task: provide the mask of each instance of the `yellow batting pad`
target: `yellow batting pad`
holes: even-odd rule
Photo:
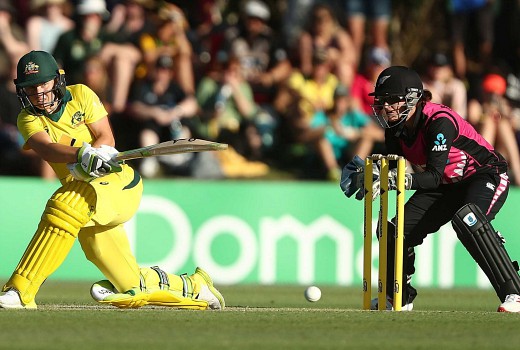
[[[150,297],[148,303],[151,305],[164,306],[188,309],[204,310],[208,308],[208,304],[206,301],[194,299],[178,296],[168,291],[161,290],[150,293]]]
[[[169,273],[163,272],[167,276],[168,282],[168,286],[161,286],[161,279],[157,271],[158,267],[151,268],[147,267],[145,268],[140,268],[140,273],[144,283],[144,287],[146,291],[151,292],[158,290],[166,290],[179,296],[189,297],[193,297],[197,296],[200,290],[200,285],[195,282],[191,277],[184,275],[183,277]]]
[[[68,254],[80,229],[89,221],[95,207],[96,195],[92,187],[84,182],[74,181],[66,184],[56,191],[48,201],[37,230],[27,248],[12,276],[3,289],[5,291],[10,288],[17,288],[24,304],[28,304],[34,300],[35,296],[44,280],[59,267]]]
[[[158,290],[151,292],[123,293],[118,293],[108,296],[103,300],[100,303],[110,304],[119,308],[138,308],[146,305],[150,305],[170,307],[198,310],[204,310],[208,308],[208,303],[205,301],[182,297],[165,290]]]

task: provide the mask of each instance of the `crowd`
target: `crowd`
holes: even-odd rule
[[[49,166],[21,147],[22,141],[16,129],[16,120],[20,107],[13,82],[17,60],[30,49],[51,52],[65,72],[67,84],[85,83],[100,96],[109,112],[118,150],[136,148],[175,138],[194,137],[228,143],[229,151],[166,156],[133,162],[144,177],[246,178],[281,177],[339,180],[341,167],[353,157],[384,152],[384,132],[371,117],[373,113],[369,96],[379,73],[390,65],[404,63],[394,61],[390,31],[393,9],[391,0],[286,0],[280,1],[242,0],[230,1],[208,0],[179,1],[133,0],[0,0],[0,174],[54,177]],[[509,160],[512,184],[520,185],[520,77],[514,69],[507,69],[494,58],[495,32],[496,11],[491,10],[500,0],[438,1],[441,6],[448,6],[451,16],[449,45],[437,50],[434,44],[424,48],[427,58],[412,63],[433,95],[433,101],[449,106],[473,124]],[[479,22],[476,45],[466,39],[474,16]],[[471,45],[477,48],[476,61],[468,53]]]

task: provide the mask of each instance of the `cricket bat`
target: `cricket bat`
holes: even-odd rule
[[[187,139],[176,139],[145,147],[119,152],[117,156],[113,160],[120,162],[133,159],[175,154],[208,151],[213,151],[226,150],[228,146],[227,144],[193,138]]]

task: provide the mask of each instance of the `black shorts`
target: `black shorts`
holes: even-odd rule
[[[476,204],[487,217],[489,221],[493,220],[505,202],[509,189],[509,184],[507,177],[487,173],[483,174],[477,174],[459,183],[447,185],[442,185],[438,188],[433,190],[417,190],[410,198],[405,205],[404,222],[404,233],[407,247],[414,247],[420,245],[428,234],[436,232],[445,224],[451,221],[456,212],[464,205],[470,203]]]

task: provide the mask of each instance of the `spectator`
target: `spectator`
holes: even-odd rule
[[[75,29],[65,32],[59,38],[54,53],[56,59],[66,71],[70,84],[83,83],[85,62],[91,56],[98,55],[108,67],[113,87],[112,110],[115,114],[122,112],[126,106],[129,89],[134,77],[134,70],[141,57],[139,50],[129,43],[118,41],[117,37],[107,32],[103,26],[104,20],[110,17],[104,0],[80,0],[76,8],[77,25]]]
[[[185,92],[177,81],[173,71],[174,61],[171,56],[163,55],[158,58],[154,70],[150,71],[147,80],[137,81],[132,91],[129,108],[129,113],[134,119],[143,123],[139,138],[141,147],[147,146],[161,142],[173,139],[190,137],[191,133],[183,119],[193,117],[197,111],[198,107],[194,96]],[[141,174],[146,177],[156,177],[161,171],[185,174],[192,154],[183,154],[170,157],[161,157],[159,163],[159,158],[153,157],[144,159],[140,168]]]
[[[512,124],[516,138],[517,145],[518,145],[520,149],[520,79],[517,74],[512,73],[507,74],[507,87],[505,95],[512,109],[511,112],[511,118]]]
[[[156,3],[152,0],[122,0],[112,8],[110,20],[106,25],[106,30],[111,33],[116,33],[124,37],[124,40],[133,44],[137,47],[139,47],[139,42],[142,34],[156,31],[156,27],[151,14],[156,11]]]
[[[300,165],[304,172],[302,176],[312,178],[323,178],[327,176],[331,179],[337,179],[339,173],[330,144],[324,139],[325,125],[311,127],[311,122],[315,113],[331,109],[334,104],[334,92],[339,83],[338,79],[331,71],[331,63],[327,58],[327,54],[325,50],[320,49],[314,52],[312,59],[313,69],[308,80],[299,70],[295,70],[288,80],[286,84],[282,85],[278,95],[275,101],[275,105],[281,116],[280,142],[282,143],[279,148],[288,150],[286,157],[301,158]]]
[[[311,9],[315,2],[315,0],[287,0],[286,10],[283,14],[283,20],[282,27],[283,33],[287,46],[291,48],[296,47],[299,39],[305,27],[305,21],[309,14]]]
[[[312,69],[312,61],[313,52],[318,50],[325,51],[333,72],[345,86],[350,86],[355,70],[357,60],[356,53],[352,39],[348,33],[340,26],[331,8],[325,4],[319,3],[312,7],[309,14],[308,23],[305,30],[301,35],[298,42],[298,49],[299,67],[301,71],[305,76],[310,76]]]
[[[359,60],[366,46],[379,48],[385,50],[389,50],[388,37],[388,31],[392,10],[392,0],[344,0],[336,2],[342,3],[344,12],[346,10],[347,27],[352,36],[356,54]],[[367,37],[372,40],[367,42],[366,28],[370,27],[370,35]]]
[[[449,0],[449,5],[451,22],[452,44],[455,75],[462,80],[467,81],[469,85],[468,94],[470,98],[482,98],[479,95],[482,75],[491,68],[494,39],[494,21],[495,17],[494,4],[495,0]]]
[[[192,59],[192,47],[186,35],[188,24],[184,14],[180,8],[170,3],[165,2],[159,9],[158,28],[156,32],[150,33],[145,33],[140,40],[140,48],[143,55],[143,59],[146,66],[146,70],[152,70],[159,56],[169,56],[174,58],[175,66],[171,68],[174,69],[179,84],[186,93],[194,94],[195,90],[195,86]]]
[[[514,185],[520,185],[520,154],[512,119],[513,115],[510,103],[505,97],[507,87],[505,78],[498,74],[494,73],[490,73],[484,77],[482,86],[483,92],[483,99],[482,103],[474,99],[470,101],[469,108],[470,120],[478,120],[477,127],[481,135],[505,157],[509,164],[510,170],[512,172],[511,181]]]
[[[47,163],[42,161],[35,156],[34,152],[26,151],[22,150],[22,140],[16,126],[16,120],[20,106],[12,79],[16,76],[16,63],[21,56],[28,50],[28,46],[25,41],[25,32],[17,23],[16,11],[10,1],[6,0],[0,0],[0,96],[2,96],[2,102],[0,106],[0,174],[7,175],[22,175],[41,176],[45,178],[54,178],[54,173]]]
[[[99,55],[95,55],[87,58],[85,62],[84,71],[83,69],[84,75],[82,81],[93,90],[100,99],[109,113],[111,113],[111,105],[110,101],[112,100],[112,87],[109,80],[109,73],[105,64]]]
[[[226,31],[222,49],[229,54],[239,58],[246,79],[252,86],[255,100],[260,106],[269,109],[276,93],[278,84],[284,81],[289,77],[292,67],[282,40],[274,33],[268,24],[271,14],[269,8],[264,2],[256,0],[248,0],[243,7],[242,16],[237,25],[230,28]]]
[[[70,4],[63,0],[31,0],[31,10],[32,14],[28,19],[26,24],[27,38],[30,50],[42,50],[48,52],[53,52],[58,39],[61,34],[74,28],[74,23],[70,17]]]
[[[273,104],[277,112],[280,116],[280,124],[278,130],[279,145],[275,160],[278,162],[280,168],[289,171],[299,177],[310,178],[323,178],[322,167],[323,163],[321,159],[318,167],[313,164],[312,159],[317,144],[324,141],[325,126],[320,126],[313,128],[310,125],[310,121],[309,117],[303,108],[305,104],[300,93],[287,83],[280,85],[279,91]]]
[[[310,121],[316,111],[323,111],[332,107],[333,101],[334,90],[338,84],[338,79],[332,71],[331,62],[328,58],[328,51],[322,49],[318,49],[312,53],[312,69],[308,78],[300,71],[296,70],[292,73],[288,81],[289,87],[298,92],[302,96],[301,107],[307,121]]]
[[[432,92],[432,102],[442,104],[451,108],[464,118],[467,118],[467,91],[463,81],[457,78],[454,73],[450,59],[443,53],[438,52],[433,54],[427,65],[427,70],[425,79],[423,81],[425,88]]]
[[[363,159],[370,154],[373,148],[374,141],[384,142],[384,134],[383,130],[375,125],[368,116],[354,108],[348,90],[345,86],[340,84],[336,88],[334,92],[334,103],[332,108],[326,111],[318,111],[313,117],[311,124],[312,127],[325,127],[325,137],[326,143],[322,142],[318,144],[318,151],[327,169],[327,177],[332,180],[337,180],[340,175],[342,166],[356,154]]]
[[[258,113],[258,107],[254,101],[251,87],[243,76],[238,58],[234,57],[229,57],[223,52],[213,73],[202,79],[197,89],[197,100],[202,110],[205,129],[202,136],[232,145],[239,153],[247,157],[261,158],[262,144],[255,122],[255,118]]]
[[[354,102],[358,108],[368,115],[373,115],[372,105],[373,103],[373,98],[369,96],[375,86],[377,78],[381,71],[390,66],[391,62],[390,51],[377,47],[372,47],[367,52],[364,66],[360,73],[356,73],[351,88],[351,95],[354,100]]]
[[[0,0],[0,77],[4,78],[5,77],[10,76],[10,70],[14,63],[15,66],[19,58],[27,51],[28,47],[25,40],[25,34],[24,29],[17,24],[16,11],[15,9],[9,0]]]
[[[206,70],[211,69],[212,63],[216,58],[223,40],[225,31],[227,24],[223,17],[226,5],[217,0],[197,0],[184,3],[189,7],[185,9],[185,13],[190,14],[191,18],[188,19],[191,24],[190,29],[187,33],[190,42],[194,52],[193,63],[196,84],[207,74]]]

